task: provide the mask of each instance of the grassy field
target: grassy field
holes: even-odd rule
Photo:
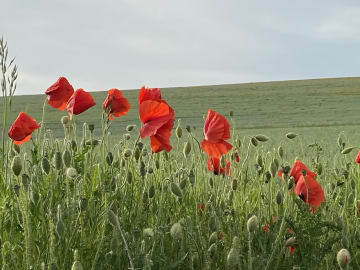
[[[175,110],[176,119],[181,119],[182,137],[177,139],[174,129],[172,140],[173,150],[167,153],[152,154],[147,139],[142,147],[135,142],[141,125],[137,111],[137,91],[123,91],[133,107],[127,115],[114,121],[111,126],[111,134],[104,134],[103,140],[97,145],[82,143],[93,138],[86,124],[86,138],[82,138],[83,122],[95,124],[94,137],[100,139],[101,130],[101,105],[106,96],[105,92],[93,92],[97,106],[76,117],[77,136],[65,138],[60,119],[66,112],[59,112],[46,105],[45,125],[55,136],[41,130],[41,136],[33,135],[34,140],[16,149],[8,142],[1,159],[0,190],[0,262],[2,269],[206,269],[267,269],[339,269],[338,260],[344,269],[360,269],[360,211],[359,207],[360,167],[354,160],[359,146],[358,125],[358,102],[360,78],[329,79],[162,89],[162,96]],[[202,139],[203,116],[212,108],[228,118],[233,135],[229,141],[234,147],[224,158],[232,163],[229,175],[216,175],[207,169],[206,156],[197,143]],[[316,173],[316,179],[324,190],[325,200],[315,212],[288,188],[293,182],[279,177],[276,172],[286,166],[292,167],[296,156]],[[10,119],[14,119],[20,110],[24,110],[40,122],[45,95],[14,96]],[[255,146],[250,143],[249,137],[260,133],[267,135],[270,139]],[[340,152],[345,147],[338,142],[339,134],[346,147],[357,147],[346,154]],[[348,249],[352,258],[341,256],[337,260],[337,253],[342,249]],[[291,131],[300,135],[290,140],[284,135]],[[184,129],[187,124],[196,128],[191,135]],[[183,151],[185,142],[192,146],[187,156]],[[128,132],[125,127],[129,124],[136,124],[137,128]],[[239,155],[239,163],[232,158],[235,152]],[[129,140],[123,137],[124,132],[130,134]]]

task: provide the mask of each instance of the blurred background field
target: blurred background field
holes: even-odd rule
[[[176,120],[174,129],[177,125],[177,120],[181,118],[181,126],[190,125],[197,136],[201,137],[204,118],[208,109],[213,109],[229,118],[230,111],[234,112],[232,127],[237,129],[237,133],[243,137],[263,133],[271,138],[270,143],[275,146],[285,139],[284,134],[291,131],[301,135],[301,140],[304,144],[317,142],[321,145],[336,145],[336,139],[341,132],[350,142],[355,143],[359,140],[358,129],[360,122],[359,114],[360,78],[334,78],[332,79],[323,79],[254,83],[222,85],[166,88],[162,89],[163,98],[174,108]],[[15,119],[19,111],[26,111],[39,122],[42,114],[43,104],[46,98],[45,94],[38,95],[14,96],[12,103],[12,109],[10,115],[11,122]],[[138,90],[127,90],[122,93],[131,102],[131,109],[127,115],[114,120],[110,129],[112,136],[115,140],[126,133],[125,127],[130,124],[136,124],[140,129],[141,123],[138,117],[137,100]],[[79,133],[84,122],[95,124],[95,136],[100,136],[101,124],[102,104],[106,96],[106,91],[91,92],[98,105],[75,117]],[[56,137],[63,137],[64,133],[60,119],[66,112],[57,111],[46,104],[45,111],[45,124],[47,129],[51,129]],[[326,149],[332,151],[331,147]]]

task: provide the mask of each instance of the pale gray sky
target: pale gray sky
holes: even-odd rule
[[[183,0],[179,1],[165,0],[61,0],[1,0],[0,33],[8,42],[11,56],[16,56],[16,62],[19,66],[18,94],[42,93],[60,76],[65,76],[75,88],[83,88],[88,91],[98,90],[139,88],[143,85],[154,87],[202,85],[259,81],[300,79],[326,77],[359,76],[360,54],[360,1],[334,0],[303,0],[299,1],[279,0],[246,1],[240,0],[223,1],[205,0]]]

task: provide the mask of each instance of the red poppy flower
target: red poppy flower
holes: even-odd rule
[[[65,77],[61,77],[45,91],[45,93],[48,97],[48,102],[50,106],[59,110],[65,110],[67,102],[74,92],[74,90],[72,86]]]
[[[226,142],[230,137],[230,131],[229,124],[225,117],[212,110],[209,110],[204,124],[204,135],[205,137],[201,143],[201,147],[208,156],[213,157],[219,158],[222,154],[226,154],[232,147],[231,143]]]
[[[315,180],[313,176],[309,175],[304,176],[302,174],[296,185],[296,187],[295,191],[298,196],[306,203],[307,203],[316,208],[320,206],[321,202],[323,202],[325,199],[323,190],[320,184]]]
[[[230,173],[230,163],[228,160],[226,163],[225,168],[220,168],[220,159],[214,157],[207,159],[207,167],[209,171],[214,171],[212,172],[216,175],[223,174],[229,175]]]
[[[70,98],[67,103],[67,110],[69,114],[71,120],[73,114],[77,115],[96,105],[91,95],[87,92],[82,89],[77,89]]]
[[[270,226],[269,222],[266,222],[266,223],[263,229],[265,233],[266,232],[269,232],[270,230]]]
[[[130,109],[130,105],[128,101],[122,94],[120,90],[116,89],[110,89],[106,98],[103,104],[103,108],[106,112],[108,114],[108,118],[113,121],[113,116],[118,117],[125,115],[129,110]]]
[[[31,133],[35,130],[40,127],[35,120],[28,115],[23,112],[20,112],[18,116],[14,122],[13,123],[8,132],[8,136],[12,139],[15,144],[19,145],[30,140],[31,136]]]
[[[358,164],[360,164],[360,149],[355,159],[355,162]]]
[[[157,98],[161,98],[161,94],[160,90],[156,88],[152,89],[142,88],[139,93],[139,115],[143,125],[140,131],[141,138],[150,137],[152,152],[156,153],[164,150],[168,152],[172,149],[170,142],[171,130],[174,124],[174,110],[163,100]]]
[[[201,217],[202,215],[205,210],[205,204],[203,203],[198,203],[197,206],[198,213]]]
[[[308,169],[305,164],[298,160],[295,160],[294,164],[289,174],[290,177],[294,177],[294,179],[295,185],[296,185],[302,175],[303,170],[305,170],[306,174],[307,175],[312,176],[310,177],[315,178],[316,174]],[[278,173],[279,177],[282,177],[283,173],[280,169]]]

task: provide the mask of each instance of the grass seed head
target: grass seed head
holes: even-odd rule
[[[232,188],[235,192],[236,189],[237,191],[238,181],[237,179],[233,179],[232,182]]]

